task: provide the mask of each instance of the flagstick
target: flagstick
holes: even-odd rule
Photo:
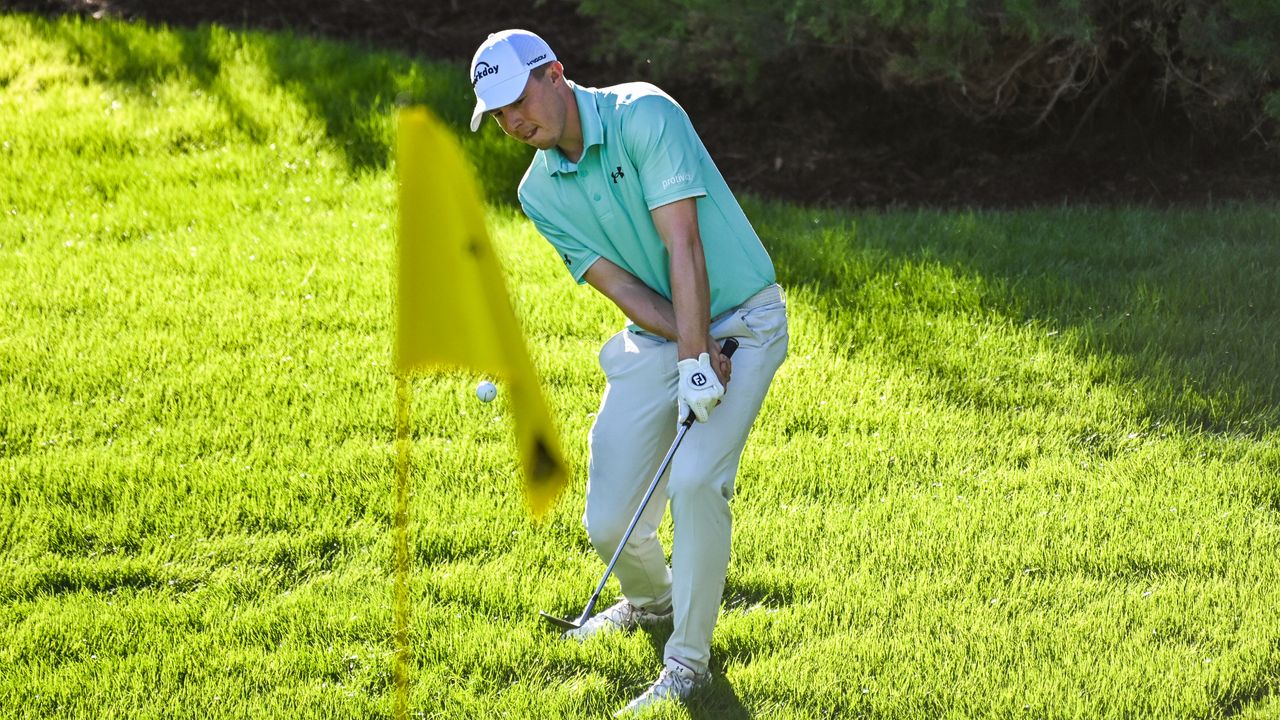
[[[409,679],[408,675],[410,654],[409,639],[409,617],[410,613],[409,582],[410,566],[408,540],[409,508],[409,458],[411,442],[409,428],[411,389],[407,375],[397,372],[396,457],[397,482],[394,522],[395,572],[394,595],[394,635],[395,655],[393,675],[395,690],[394,719],[406,720],[408,715]]]

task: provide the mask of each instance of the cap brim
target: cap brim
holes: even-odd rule
[[[486,88],[483,95],[477,95],[477,101],[471,118],[470,127],[471,131],[477,131],[485,113],[500,108],[513,102],[518,99],[524,90],[530,75],[529,71],[524,71],[520,74],[509,78],[490,87]]]

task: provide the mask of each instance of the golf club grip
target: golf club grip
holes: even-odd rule
[[[727,357],[731,358],[738,348],[739,347],[739,343],[735,337],[727,337],[721,347],[721,353]]]
[[[727,337],[724,341],[721,347],[721,353],[726,357],[731,358],[738,348],[739,344],[735,337]],[[681,424],[687,426],[691,426],[696,419],[695,413],[691,409]]]

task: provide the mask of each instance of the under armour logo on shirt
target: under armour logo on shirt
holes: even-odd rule
[[[707,384],[707,378],[703,373],[699,372],[692,375],[690,379],[691,384],[695,387],[701,388]]]
[[[617,184],[619,179],[623,178],[624,174],[621,166],[616,166],[616,172],[609,174],[615,184]]]

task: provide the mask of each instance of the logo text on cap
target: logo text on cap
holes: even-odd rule
[[[541,62],[546,59],[547,55],[545,53],[527,62],[526,65],[527,67],[531,67]]]
[[[473,87],[484,77],[498,73],[499,69],[499,65],[490,65],[486,62],[481,61],[476,65],[473,78]]]

